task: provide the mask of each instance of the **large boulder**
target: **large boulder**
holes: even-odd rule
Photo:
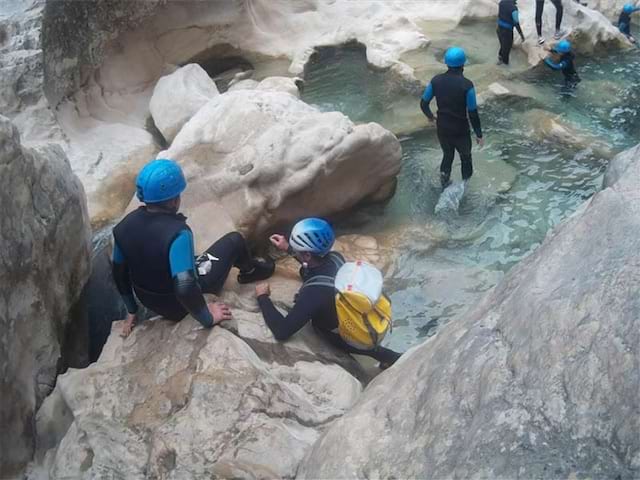
[[[182,129],[168,150],[157,155],[175,159],[183,166],[189,185],[183,196],[182,209],[188,216],[200,248],[207,248],[208,244],[230,229],[237,229],[250,236],[259,235],[276,225],[288,225],[303,216],[314,215],[328,216],[348,209],[362,202],[384,200],[392,193],[401,164],[401,147],[395,136],[377,124],[356,125],[340,113],[323,113],[285,92],[240,90],[226,93],[211,100]]]
[[[0,477],[5,478],[16,472],[33,454],[35,411],[53,387],[58,368],[64,364],[63,345],[72,317],[70,311],[78,299],[89,273],[89,232],[84,193],[78,180],[73,174],[62,150],[57,145],[31,150],[22,147],[17,129],[6,117],[0,116],[0,200],[3,210],[0,220],[0,289],[3,293],[0,297],[0,429],[3,433],[0,437]]]
[[[594,197],[549,235],[543,245],[506,275],[502,282],[465,316],[443,328],[435,337],[418,347],[371,383],[355,408],[332,425],[315,446],[298,472],[298,478],[637,478],[640,473],[640,321],[640,199],[637,187],[640,161],[637,157],[620,180]]]
[[[179,131],[193,115],[212,98],[220,94],[214,82],[198,64],[189,64],[180,68],[171,74],[159,79],[154,89],[149,108],[155,124],[167,142],[171,143]]]
[[[313,332],[301,332],[292,343],[278,344],[269,335],[259,314],[237,311],[238,334],[219,327],[205,331],[191,318],[178,323],[158,319],[143,323],[126,341],[113,332],[98,362],[85,370],[73,370],[59,377],[54,393],[46,401],[38,416],[38,450],[31,478],[95,478],[105,473],[133,479],[153,478],[293,478],[301,460],[325,427],[352,407],[362,391],[362,384],[336,362],[346,362],[324,344],[324,359],[306,346],[305,338],[313,340]]]

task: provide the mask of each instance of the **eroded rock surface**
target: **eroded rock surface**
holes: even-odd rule
[[[78,180],[72,173],[63,151],[58,146],[44,147],[34,150],[21,147],[17,128],[5,117],[0,116],[0,201],[3,211],[0,217],[0,328],[0,427],[2,431],[0,438],[0,477],[5,478],[14,473],[31,458],[33,451],[35,411],[53,387],[58,369],[65,361],[61,359],[64,340],[71,318],[70,310],[79,297],[89,273],[89,235],[84,193]]]
[[[240,90],[225,93],[211,100],[186,124],[167,151],[158,156],[176,159],[184,168],[189,185],[182,198],[182,209],[189,218],[200,250],[206,248],[209,240],[218,238],[227,231],[235,229],[251,236],[261,234],[275,225],[288,225],[301,217],[310,215],[327,216],[346,210],[362,202],[385,200],[392,192],[401,163],[401,147],[395,136],[377,124],[355,125],[341,113],[322,113],[289,94],[280,92]]]

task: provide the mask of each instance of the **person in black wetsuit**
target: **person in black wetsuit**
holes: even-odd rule
[[[499,8],[497,34],[499,40],[500,46],[498,57],[498,64],[509,64],[510,53],[513,45],[513,28],[517,29],[523,43],[525,40],[519,21],[519,14],[516,0],[501,0],[499,4]]]
[[[436,98],[438,108],[437,117],[437,134],[443,153],[443,158],[440,169],[441,183],[443,189],[449,186],[452,163],[457,149],[461,160],[462,177],[465,181],[471,178],[473,171],[471,151],[472,145],[469,126],[470,120],[479,145],[483,145],[483,138],[474,84],[463,75],[466,58],[464,51],[458,47],[451,47],[446,51],[444,59],[446,64],[449,68],[446,73],[435,76],[427,86],[423,94],[420,105],[422,111],[430,121],[434,121],[435,117],[431,110],[429,105],[433,98]]]
[[[121,335],[128,336],[135,325],[138,308],[136,297],[145,307],[170,320],[179,321],[189,313],[205,327],[210,328],[232,317],[230,309],[222,303],[206,303],[202,293],[219,293],[232,267],[239,267],[238,282],[245,283],[266,279],[272,275],[275,267],[273,261],[252,258],[242,235],[237,232],[228,233],[207,249],[205,253],[196,260],[194,253],[193,236],[184,216],[178,213],[180,205],[180,195],[186,187],[186,181],[179,165],[171,160],[159,159],[151,162],[142,169],[136,181],[137,196],[145,205],[130,213],[114,227],[113,276],[128,312]]]
[[[402,354],[381,346],[371,350],[361,350],[353,347],[344,341],[337,332],[338,322],[335,299],[335,289],[318,285],[310,285],[301,289],[296,296],[294,305],[290,312],[285,316],[276,309],[270,298],[270,288],[266,282],[256,286],[257,300],[265,322],[277,340],[284,342],[311,321],[316,331],[323,335],[333,345],[347,352],[371,357],[379,361],[382,369],[393,364]],[[339,253],[330,251],[334,241],[334,233],[329,224],[322,219],[310,218],[299,221],[293,228],[289,243],[283,235],[273,235],[270,240],[279,250],[287,251],[301,263],[300,275],[303,281],[319,275],[335,277],[340,264],[344,263],[344,259]]]
[[[559,40],[565,33],[561,30],[561,26],[563,17],[563,9],[562,0],[550,0],[556,9],[555,30],[554,39]],[[538,44],[541,45],[546,41],[542,35],[542,18],[545,0],[536,0],[536,5],[535,20],[538,37]]]
[[[547,57],[544,62],[550,69],[559,70],[563,73],[565,80],[565,87],[572,89],[581,81],[575,67],[575,56],[572,51],[571,43],[567,40],[561,40],[555,47],[551,49],[552,54],[554,54],[556,58]]]
[[[618,23],[618,27],[621,33],[623,33],[632,43],[636,43],[636,39],[632,36],[631,31],[631,15],[636,12],[640,11],[640,7],[636,7],[629,3],[624,5],[623,9],[619,17]]]

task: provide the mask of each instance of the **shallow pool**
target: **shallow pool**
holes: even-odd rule
[[[600,188],[605,165],[614,154],[639,142],[640,134],[640,55],[637,50],[613,53],[606,58],[578,58],[578,68],[583,81],[575,92],[562,92],[561,74],[544,69],[528,70],[517,52],[509,69],[495,65],[497,42],[492,23],[463,25],[450,34],[441,24],[430,47],[405,57],[414,67],[424,83],[435,73],[444,69],[439,59],[450,40],[470,50],[467,76],[476,82],[479,92],[495,81],[519,87],[520,96],[490,99],[480,110],[487,145],[481,150],[474,149],[474,175],[457,214],[435,215],[434,210],[440,194],[438,172],[441,155],[434,129],[428,126],[419,108],[419,94],[389,73],[371,70],[367,65],[364,50],[356,45],[321,50],[306,67],[303,99],[325,111],[339,110],[357,122],[377,121],[397,134],[403,145],[403,168],[395,197],[388,204],[361,209],[337,226],[343,232],[369,233],[377,238],[383,247],[393,248],[394,260],[385,281],[393,302],[396,327],[388,343],[403,350],[437,331],[437,327],[461,314],[497,283],[503,274],[541,243],[549,230],[569,215]],[[453,178],[459,178],[459,162],[456,157]],[[558,135],[557,126],[565,130]]]

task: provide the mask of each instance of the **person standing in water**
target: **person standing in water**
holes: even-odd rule
[[[618,23],[618,27],[621,33],[623,33],[632,43],[636,43],[636,39],[632,36],[631,31],[631,14],[640,11],[640,7],[634,7],[631,3],[625,4],[619,18]]]
[[[463,75],[466,58],[464,50],[458,47],[451,47],[446,52],[444,58],[445,63],[448,67],[448,71],[434,77],[426,87],[420,103],[421,110],[430,121],[436,121],[438,138],[443,152],[443,158],[440,169],[440,179],[443,190],[449,185],[452,166],[456,149],[460,155],[462,175],[463,180],[469,180],[473,173],[471,149],[472,145],[469,126],[470,121],[476,136],[478,145],[482,146],[484,143],[480,119],[478,112],[476,94],[473,83]],[[437,119],[432,112],[429,105],[435,96],[438,108]]]
[[[497,35],[499,40],[500,46],[498,57],[498,65],[503,64],[508,65],[510,53],[512,48],[514,38],[513,31],[514,27],[518,32],[523,42],[526,41],[519,22],[519,14],[517,6],[517,0],[501,0],[499,4]]]
[[[574,62],[575,56],[572,51],[572,44],[567,40],[561,40],[555,47],[551,49],[552,56],[545,59],[544,63],[550,68],[554,70],[561,70],[565,79],[565,86],[571,88],[575,87],[581,80],[577,73]]]
[[[561,27],[563,16],[563,9],[562,0],[550,0],[556,9],[555,30],[554,38],[557,40],[561,38],[564,34]],[[545,0],[536,0],[536,5],[535,20],[538,37],[538,44],[541,45],[546,41],[542,35],[542,18]]]

